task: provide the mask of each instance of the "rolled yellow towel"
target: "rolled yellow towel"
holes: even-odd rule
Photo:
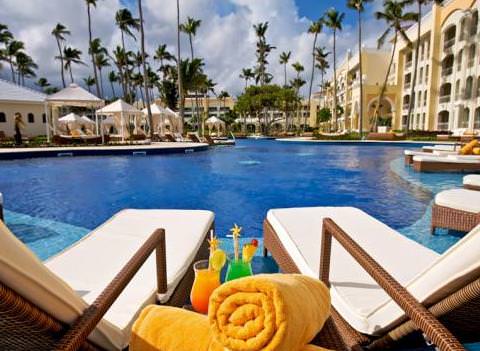
[[[210,298],[209,313],[210,324],[215,338],[228,349],[234,351],[285,351],[300,350],[305,345],[309,343],[322,328],[330,313],[330,297],[328,288],[317,279],[300,275],[282,274],[270,274],[268,275],[258,275],[228,282],[215,290]]]
[[[479,144],[478,140],[474,139],[462,147],[459,152],[462,155],[468,155],[472,154],[473,151]]]
[[[131,351],[228,351],[228,349],[219,344],[213,337],[210,328],[208,320],[206,316],[189,311],[173,307],[150,305],[143,310],[133,326],[131,339],[129,349]],[[328,350],[312,345],[307,345],[297,350],[300,351],[326,351]]]

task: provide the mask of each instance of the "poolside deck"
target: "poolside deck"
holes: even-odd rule
[[[314,139],[310,137],[295,137],[291,138],[278,138],[274,140],[284,142],[302,142],[326,144],[378,144],[415,145],[421,144],[430,145],[452,145],[456,144],[455,142],[443,141],[428,141],[406,140],[322,140]]]
[[[0,148],[0,160],[6,160],[45,157],[63,157],[86,156],[102,156],[121,155],[140,156],[164,154],[179,153],[187,153],[208,150],[208,144],[204,143],[174,142],[164,142],[141,145],[127,145],[105,146],[76,146],[54,147],[28,148]]]

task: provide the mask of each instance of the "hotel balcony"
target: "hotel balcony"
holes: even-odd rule
[[[444,78],[449,76],[452,75],[453,71],[453,67],[446,67],[448,68],[443,68],[442,71],[441,76]]]
[[[453,47],[455,43],[455,38],[450,38],[452,39],[448,39],[444,41],[444,51],[445,51]]]
[[[411,88],[411,82],[405,82],[404,85],[404,89],[406,90]]]
[[[439,103],[447,103],[451,101],[451,95],[444,95],[439,97]]]

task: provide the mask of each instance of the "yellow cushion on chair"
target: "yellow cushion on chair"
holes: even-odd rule
[[[480,155],[480,147],[475,147],[473,150],[473,154],[476,155]]]
[[[461,148],[459,153],[462,155],[468,155],[472,154],[475,147],[479,146],[479,143],[477,139],[471,141]]]

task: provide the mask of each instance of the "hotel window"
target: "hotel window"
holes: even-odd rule
[[[27,117],[28,123],[33,123],[35,122],[34,118],[34,114],[32,113],[28,113]]]
[[[473,88],[473,77],[471,76],[469,76],[466,81],[465,88],[465,92],[464,97],[465,99],[469,99],[472,98]]]
[[[461,41],[465,39],[466,25],[466,18],[464,17],[461,21],[460,37],[459,40]]]
[[[4,112],[0,112],[0,123],[6,123],[6,114]]]
[[[44,112],[42,115],[42,123],[46,124],[46,115]]]
[[[473,67],[475,61],[476,51],[476,45],[474,44],[473,43],[470,47],[469,51],[468,66],[469,67]]]
[[[460,80],[458,80],[456,81],[455,90],[455,100],[458,100],[460,96]]]
[[[417,130],[420,129],[420,114],[417,114],[416,119],[416,128]]]
[[[475,109],[474,125],[474,129],[480,129],[480,107],[477,107],[476,111]]]
[[[422,62],[424,60],[425,50],[426,43],[424,42],[421,47],[421,58]]]
[[[426,129],[425,124],[426,119],[426,115],[427,114],[423,113],[422,118],[421,129]]]
[[[457,55],[457,71],[460,71],[462,67],[463,51],[463,49],[461,49]]]
[[[428,59],[430,54],[430,42],[428,41],[427,40],[425,44],[426,48],[425,52],[426,58],[427,59]]]
[[[469,122],[469,116],[470,112],[469,108],[464,108],[460,116],[459,125],[458,127],[461,128],[468,128]]]
[[[423,102],[423,106],[427,106],[427,90],[425,90],[424,93],[423,100],[424,98]]]
[[[425,70],[425,84],[428,84],[429,74],[429,67],[430,66],[426,65]]]
[[[478,26],[478,21],[479,17],[478,12],[476,9],[475,11],[472,15],[470,27],[470,36],[474,36],[477,32]]]
[[[422,92],[420,91],[418,92],[417,107],[420,107],[421,106],[422,98]]]
[[[423,80],[423,75],[424,69],[422,68],[424,67],[420,68],[420,71],[418,81],[419,84],[422,84]]]
[[[476,96],[479,97],[480,97],[480,75],[477,80],[477,89]]]

